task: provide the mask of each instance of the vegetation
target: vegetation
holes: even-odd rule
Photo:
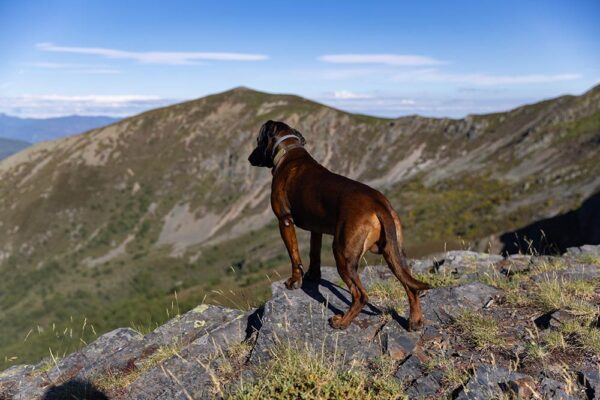
[[[273,350],[272,359],[268,364],[257,371],[259,377],[254,384],[244,385],[236,392],[230,395],[230,399],[296,399],[300,398],[310,400],[350,398],[373,399],[406,399],[401,387],[391,376],[394,370],[386,367],[385,360],[377,366],[372,366],[372,370],[359,368],[348,371],[342,368],[339,361],[327,359],[323,354],[317,354],[307,349],[295,349],[288,347],[280,347]]]

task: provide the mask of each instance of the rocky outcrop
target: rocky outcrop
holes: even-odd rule
[[[105,334],[77,352],[62,359],[31,365],[14,366],[0,374],[0,398],[17,400],[73,398],[114,399],[201,399],[226,397],[241,384],[253,384],[262,369],[269,368],[281,346],[320,354],[350,370],[383,358],[394,364],[394,371],[390,377],[402,384],[408,398],[432,398],[483,399],[498,398],[571,399],[600,398],[599,344],[590,344],[573,329],[563,330],[568,324],[581,323],[581,303],[577,313],[569,308],[547,311],[537,303],[531,287],[519,287],[518,282],[534,287],[540,282],[585,282],[578,285],[596,285],[594,294],[584,297],[590,310],[598,310],[599,246],[586,246],[569,250],[563,257],[498,256],[462,251],[448,252],[438,259],[412,261],[413,271],[436,286],[422,295],[423,310],[427,323],[421,332],[408,332],[400,286],[384,266],[368,266],[360,274],[371,295],[371,300],[352,324],[344,331],[332,330],[327,323],[329,318],[346,310],[351,299],[334,268],[324,267],[322,279],[318,284],[306,282],[300,290],[286,291],[281,281],[272,284],[272,298],[260,309],[242,311],[203,304],[145,335],[128,328],[121,328]],[[562,347],[553,347],[542,338],[553,332],[564,333]],[[530,300],[512,300],[517,290]],[[593,336],[598,327],[581,326]],[[586,315],[586,322],[599,316]]]

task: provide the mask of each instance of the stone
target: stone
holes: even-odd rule
[[[415,380],[423,376],[424,374],[422,370],[423,366],[421,361],[414,355],[410,355],[398,368],[395,374],[395,378],[399,380],[401,384],[411,383]]]
[[[600,278],[600,266],[593,264],[574,264],[576,265],[571,265],[566,269],[543,272],[532,277],[533,281],[540,282],[557,279],[562,281],[585,280],[592,280]]]
[[[219,361],[224,362],[228,349],[247,340],[247,329],[249,317],[254,311],[241,317],[228,322],[201,336],[163,362],[152,367],[143,373],[127,388],[126,393],[117,398],[136,400],[157,399],[211,399],[217,397],[222,397],[221,388],[216,383]]]
[[[593,370],[589,369],[587,370],[583,370],[578,372],[579,381],[585,388],[589,399],[600,399],[600,371],[597,369]]]
[[[283,285],[283,280],[272,284],[272,297],[265,305],[261,328],[250,361],[254,365],[270,360],[272,350],[281,345],[285,345],[301,351],[324,351],[328,354],[339,353],[340,357],[350,363],[367,361],[365,360],[382,355],[379,332],[386,324],[400,324],[406,327],[406,320],[398,316],[398,320],[387,322],[382,318],[381,311],[369,302],[350,325],[344,331],[331,328],[328,321],[332,316],[346,312],[351,302],[351,296],[347,289],[336,284],[340,279],[336,269],[328,267],[322,267],[322,280],[318,283],[306,281],[302,289],[288,290]]]
[[[100,336],[93,342],[76,352],[56,362],[55,366],[42,373],[32,374],[32,378],[26,381],[16,389],[14,396],[14,400],[31,400],[41,398],[48,389],[65,383],[76,377],[81,370],[96,363],[104,357],[112,354],[120,350],[128,344],[140,339],[141,335],[137,332],[128,328],[119,328]]]
[[[485,400],[493,398],[499,398],[506,394],[514,396],[522,396],[516,398],[531,398],[534,394],[535,382],[532,377],[524,374],[509,371],[500,367],[487,365],[480,365],[461,392],[458,394],[457,399],[462,400]]]
[[[382,347],[382,352],[395,360],[403,360],[414,350],[421,333],[419,332],[407,332],[403,327],[396,323],[387,323],[381,330],[379,334]]]
[[[423,376],[415,380],[412,385],[408,388],[407,393],[410,398],[429,398],[435,395],[440,391],[441,387],[440,383],[443,378],[443,375],[441,371],[435,371],[425,376]]]
[[[584,246],[576,247],[571,247],[567,248],[566,254],[569,255],[573,256],[584,255],[596,255],[600,256],[600,245],[582,245]]]
[[[175,345],[183,347],[203,335],[236,318],[241,317],[244,313],[239,310],[235,310],[213,305],[202,304],[182,315],[174,318],[138,340],[132,342],[118,351],[103,357],[94,364],[86,366],[77,376],[82,379],[91,379],[99,375],[131,370],[133,368],[138,368],[161,347]]]
[[[458,286],[434,288],[427,291],[421,299],[423,313],[426,319],[434,323],[450,323],[461,312],[466,309],[473,311],[480,310],[487,306],[490,302],[495,300],[503,292],[496,288],[477,282],[467,284]]]
[[[540,393],[544,399],[551,400],[575,400],[577,397],[572,396],[567,393],[567,386],[565,383],[557,381],[547,377],[544,377],[540,383]]]

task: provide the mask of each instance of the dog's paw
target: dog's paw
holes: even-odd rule
[[[308,280],[314,282],[319,282],[321,279],[321,274],[319,270],[317,273],[317,271],[310,269],[307,272],[304,277]]]
[[[421,319],[417,319],[419,320],[409,320],[409,331],[418,331],[422,329],[424,324],[423,320]]]
[[[285,283],[285,287],[290,290],[292,290],[297,289],[302,287],[303,281],[302,277],[295,279],[292,277],[290,277]]]
[[[332,328],[337,329],[344,329],[348,326],[342,323],[343,315],[335,315],[329,319],[329,323]]]

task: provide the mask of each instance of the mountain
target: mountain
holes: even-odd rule
[[[49,348],[61,348],[64,329],[75,321],[101,332],[130,324],[149,327],[165,320],[164,310],[170,307],[176,290],[179,309],[189,310],[203,300],[248,309],[269,297],[269,280],[289,273],[288,261],[269,204],[271,174],[266,170],[251,167],[247,161],[260,125],[268,119],[283,120],[302,132],[312,155],[330,169],[362,181],[385,192],[403,219],[408,254],[413,257],[480,241],[499,246],[501,235],[577,208],[600,189],[600,86],[580,96],[564,96],[501,113],[469,116],[463,119],[438,119],[415,116],[387,119],[350,114],[292,95],[268,94],[242,88],[151,111],[75,136],[37,144],[0,162],[0,326],[0,354],[9,363],[38,359]],[[330,242],[324,241],[323,262],[332,265]],[[299,238],[306,263],[308,235],[301,231]]]
[[[288,291],[281,280],[272,283],[272,295],[262,307],[245,311],[203,303],[144,334],[127,326],[105,333],[78,351],[61,358],[49,358],[30,365],[16,365],[0,373],[0,396],[4,399],[48,400],[53,399],[143,400],[152,399],[308,399],[313,400],[347,398],[396,400],[401,399],[599,399],[600,331],[597,324],[599,300],[593,282],[600,278],[600,246],[573,247],[560,257],[514,255],[507,257],[469,251],[450,251],[435,259],[409,260],[414,272],[434,287],[420,296],[426,328],[415,332],[407,331],[408,304],[402,287],[387,266],[367,266],[360,274],[371,299],[352,324],[342,331],[331,329],[327,320],[349,306],[352,295],[338,283],[340,279],[335,267],[323,267],[320,283],[307,282],[301,290]],[[78,332],[70,340],[77,341]]]
[[[120,119],[104,116],[81,116],[75,115],[71,116],[48,118],[20,118],[0,113],[0,137],[22,140],[34,143],[56,139],[66,136],[81,133],[93,129],[114,123]]]
[[[0,138],[0,160],[1,160],[27,147],[31,145],[31,143],[19,140]]]

